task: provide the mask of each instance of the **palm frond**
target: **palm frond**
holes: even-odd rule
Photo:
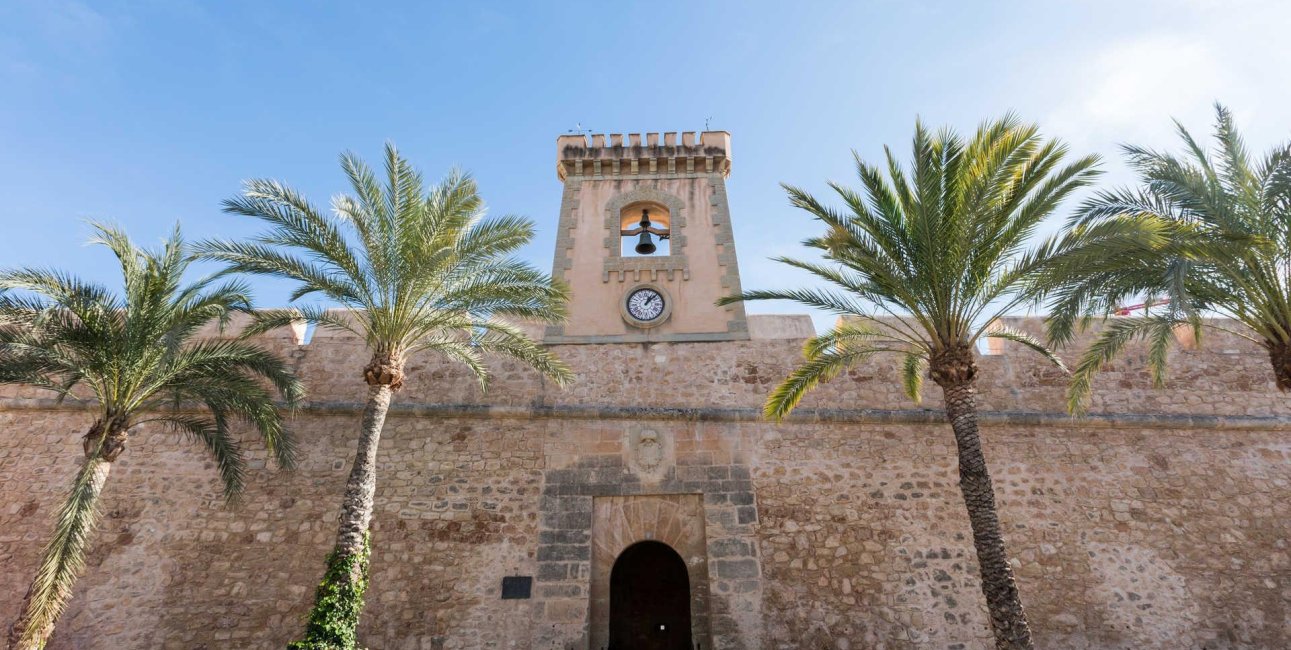
[[[993,325],[980,336],[987,338],[999,338],[1020,344],[1038,353],[1055,366],[1066,374],[1071,374],[1061,357],[1033,336],[1023,331],[1010,326],[997,323]]]
[[[121,229],[95,224],[95,241],[108,247],[118,259],[124,288],[120,295],[57,271],[25,269],[0,273],[0,383],[17,383],[56,391],[62,399],[83,387],[95,400],[103,426],[128,428],[151,415],[200,439],[215,456],[228,496],[242,488],[244,462],[240,446],[229,430],[230,419],[248,421],[260,435],[280,466],[289,467],[294,459],[294,441],[273,401],[275,391],[293,405],[303,393],[300,383],[280,359],[244,339],[199,341],[194,338],[206,324],[224,325],[233,313],[250,310],[249,288],[240,281],[217,282],[210,277],[186,283],[185,276],[192,257],[177,226],[159,249],[147,250],[134,245]],[[95,519],[95,505],[112,461],[92,449],[61,511],[21,617],[23,635],[43,635],[51,628],[70,595]],[[206,416],[180,415],[174,408],[182,403],[205,410]]]
[[[99,496],[110,466],[106,461],[93,458],[86,461],[76,475],[71,489],[60,508],[53,536],[43,549],[41,562],[30,589],[22,616],[26,626],[20,642],[24,645],[36,642],[42,631],[52,627],[70,599],[76,578],[84,567],[86,549],[97,522]]]
[[[203,445],[216,463],[224,488],[224,495],[227,500],[234,500],[242,491],[245,485],[246,463],[244,459],[240,443],[229,431],[225,417],[214,418],[197,417],[180,414],[169,414],[152,419],[163,423],[175,431],[183,434]]]
[[[297,316],[320,326],[340,328],[362,336],[374,354],[389,354],[400,364],[408,353],[430,350],[465,365],[485,384],[488,376],[482,351],[514,357],[561,383],[569,379],[569,369],[523,334],[494,325],[497,317],[559,323],[565,316],[569,288],[512,255],[531,240],[535,229],[531,221],[515,215],[489,219],[474,179],[455,169],[439,182],[429,185],[392,143],[385,144],[381,174],[350,152],[340,157],[353,194],[333,196],[331,217],[319,213],[301,194],[276,181],[249,181],[242,196],[226,200],[226,211],[261,219],[270,229],[251,243],[218,241],[199,244],[199,255],[226,263],[228,272],[277,276],[295,281],[292,302],[318,292],[354,310],[347,320],[308,305],[296,305]],[[292,316],[284,312],[262,315],[253,327],[256,332],[285,324]]]
[[[925,355],[912,351],[906,353],[903,358],[902,371],[902,383],[905,394],[916,404],[921,403],[921,393],[925,374],[927,370],[927,360]]]
[[[790,204],[823,223],[824,232],[803,242],[820,253],[822,262],[777,258],[779,262],[824,280],[827,288],[749,290],[718,300],[721,305],[750,300],[787,300],[843,316],[883,332],[833,340],[828,334],[813,340],[802,365],[777,390],[767,408],[768,417],[783,417],[810,387],[836,373],[853,349],[843,341],[856,340],[860,349],[903,355],[903,385],[916,400],[931,350],[968,349],[1000,313],[1038,302],[1048,294],[1054,266],[1074,263],[1079,255],[1056,242],[1032,246],[1032,237],[1058,207],[1097,176],[1097,157],[1080,157],[1068,162],[1069,150],[1061,142],[1041,136],[1038,128],[1010,114],[982,124],[968,139],[948,128],[933,130],[916,121],[908,165],[903,163],[886,147],[884,165],[872,165],[855,156],[859,188],[829,183],[843,207],[830,207],[801,188],[784,184]],[[1002,330],[997,336],[1009,337],[1053,361],[1062,362],[1042,344],[1021,332]],[[1112,248],[1107,242],[1083,250],[1087,257]]]
[[[520,360],[553,381],[559,386],[567,385],[574,380],[574,374],[568,366],[546,348],[535,343],[520,330],[512,325],[498,319],[492,319],[480,324],[477,334],[470,343],[485,353],[500,355]]]
[[[1203,314],[1235,319],[1270,345],[1291,343],[1291,216],[1288,212],[1286,174],[1291,174],[1277,148],[1259,164],[1253,164],[1228,108],[1216,104],[1215,151],[1208,151],[1177,120],[1175,126],[1184,149],[1179,155],[1127,144],[1123,149],[1139,180],[1138,187],[1100,191],[1084,204],[1073,221],[1077,228],[1113,227],[1156,220],[1164,240],[1134,250],[1130,239],[1119,254],[1110,252],[1068,265],[1051,276],[1052,314],[1049,327],[1050,341],[1070,341],[1079,325],[1111,313],[1123,304],[1161,295],[1169,300],[1168,320],[1176,325],[1197,322]],[[1148,365],[1157,386],[1165,382],[1166,350],[1173,335],[1163,325],[1147,334],[1149,345]]]
[[[1116,358],[1127,345],[1139,338],[1157,338],[1156,334],[1163,331],[1172,337],[1175,322],[1167,317],[1123,317],[1110,319],[1104,322],[1104,326],[1083,354],[1072,373],[1072,378],[1067,391],[1067,410],[1074,415],[1083,414],[1088,405],[1094,377]],[[1164,371],[1164,359],[1158,369]]]
[[[872,354],[874,350],[860,349],[850,349],[845,351],[826,351],[806,360],[795,368],[781,383],[776,386],[768,397],[763,408],[764,417],[777,422],[783,420],[799,404],[806,393],[820,383],[832,379],[854,362]]]

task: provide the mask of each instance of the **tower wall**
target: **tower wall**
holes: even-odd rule
[[[544,339],[552,343],[596,343],[642,341],[702,341],[747,339],[748,329],[742,304],[715,308],[717,298],[739,292],[740,282],[725,180],[731,169],[730,136],[723,131],[698,134],[659,133],[619,135],[563,136],[558,139],[558,175],[564,186],[552,274],[572,287],[569,323],[549,328]],[[625,207],[648,201],[668,208],[673,223],[669,255],[634,257],[620,255],[620,213]],[[621,304],[629,291],[644,284],[660,288],[669,299],[670,316],[660,326],[637,328],[621,315]]]

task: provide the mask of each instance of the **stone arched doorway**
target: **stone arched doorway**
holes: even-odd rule
[[[610,578],[610,605],[609,650],[692,650],[690,601],[691,595],[686,563],[679,554],[667,545],[656,541],[644,541],[631,545],[621,553],[613,565]]]
[[[617,575],[619,582],[630,576],[629,561],[635,556],[647,562],[630,562],[631,567],[651,566],[648,550],[667,549],[671,568],[679,568],[685,572],[685,581],[675,580],[671,584],[682,583],[682,592],[686,594],[690,631],[681,637],[691,644],[677,647],[711,649],[707,547],[702,494],[670,494],[597,497],[593,498],[592,550],[590,596],[589,649],[600,650],[618,646],[611,644],[611,615],[613,594],[612,579]],[[620,574],[621,567],[629,572]],[[665,645],[645,647],[674,647]]]

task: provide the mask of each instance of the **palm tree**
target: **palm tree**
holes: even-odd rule
[[[223,325],[234,312],[250,310],[248,291],[242,283],[216,284],[209,278],[183,285],[182,278],[189,264],[178,228],[159,251],[140,250],[119,230],[96,224],[96,242],[108,246],[119,261],[124,282],[123,296],[57,271],[34,269],[0,272],[0,383],[34,386],[56,392],[60,398],[93,397],[95,420],[81,439],[84,458],[58,516],[53,536],[45,547],[39,569],[24,598],[20,614],[8,631],[9,650],[37,650],[43,648],[68,600],[96,523],[97,503],[113,464],[125,450],[133,429],[154,421],[202,444],[214,458],[228,499],[238,494],[244,485],[246,466],[238,436],[229,430],[234,419],[252,424],[280,467],[291,467],[295,448],[274,402],[275,391],[293,405],[302,393],[301,385],[278,357],[256,345],[240,339],[197,340],[199,329],[215,321]]]
[[[1102,264],[1071,268],[1048,323],[1050,340],[1066,344],[1094,318],[1108,316],[1124,303],[1143,301],[1148,307],[1143,317],[1108,319],[1075,368],[1068,394],[1068,408],[1076,413],[1085,409],[1094,376],[1135,339],[1147,339],[1147,362],[1155,384],[1164,384],[1167,354],[1177,332],[1189,331],[1198,343],[1204,328],[1226,331],[1266,348],[1278,389],[1291,391],[1291,144],[1281,144],[1253,163],[1226,107],[1216,104],[1216,154],[1206,151],[1177,120],[1175,124],[1185,150],[1182,156],[1131,145],[1122,147],[1132,168],[1139,176],[1141,187],[1100,191],[1082,206],[1070,223],[1077,228],[1155,219],[1170,229],[1169,242],[1134,256],[1110,259]],[[1203,313],[1225,317],[1240,324],[1235,329],[1219,321],[1201,319]]]
[[[1009,115],[981,126],[969,142],[948,128],[934,134],[916,122],[912,164],[908,170],[886,149],[886,170],[866,163],[854,154],[862,190],[829,183],[846,207],[841,210],[826,206],[803,189],[785,185],[792,203],[825,224],[826,232],[803,243],[821,253],[823,263],[781,257],[776,260],[811,274],[833,287],[792,290],[757,290],[721,299],[721,305],[743,300],[789,300],[843,316],[831,330],[807,340],[803,361],[767,398],[763,415],[776,421],[788,416],[809,390],[855,363],[882,352],[901,356],[905,393],[918,402],[925,372],[942,389],[947,416],[958,448],[960,485],[969,517],[992,627],[998,648],[1031,648],[1031,634],[1008,560],[997,517],[994,493],[979,439],[976,400],[976,344],[983,336],[1007,339],[1034,350],[1065,371],[1061,359],[1025,332],[997,324],[996,318],[1036,301],[1044,291],[1032,281],[1050,264],[1097,240],[1099,233],[1084,233],[1081,240],[1051,239],[1035,247],[1027,247],[1038,226],[1070,193],[1092,181],[1097,158],[1090,156],[1061,167],[1067,147],[1039,136],[1037,128]]]
[[[355,311],[351,319],[308,306],[299,311],[319,325],[353,332],[365,340],[372,356],[361,375],[369,388],[355,458],[342,503],[339,529],[325,578],[318,590],[304,640],[293,648],[353,648],[368,565],[368,534],[375,491],[377,446],[392,396],[405,382],[404,367],[408,355],[428,350],[465,365],[484,387],[488,378],[484,354],[516,357],[562,385],[573,378],[569,368],[501,316],[558,323],[565,315],[566,289],[511,254],[532,239],[532,223],[520,217],[484,218],[484,204],[471,177],[455,172],[427,191],[421,175],[387,143],[384,186],[369,167],[352,154],[341,155],[341,164],[355,194],[332,198],[332,215],[323,215],[300,194],[273,180],[248,181],[242,196],[225,201],[225,211],[261,219],[271,228],[253,241],[212,241],[201,245],[204,256],[228,263],[228,271],[278,276],[299,283],[292,300],[316,293]],[[292,312],[265,316],[265,328],[297,316]]]

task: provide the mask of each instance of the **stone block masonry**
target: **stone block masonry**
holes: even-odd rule
[[[496,363],[497,381],[485,395],[457,369],[431,358],[414,359],[382,440],[371,588],[359,638],[371,649],[590,648],[603,637],[602,578],[619,547],[649,535],[679,550],[692,576],[692,613],[699,637],[719,648],[989,648],[990,637],[955,472],[954,446],[933,385],[918,406],[902,397],[894,360],[877,360],[846,373],[805,400],[798,416],[778,426],[756,418],[763,397],[798,359],[801,339],[763,337],[802,329],[749,317],[752,341],[554,346],[581,374],[577,384],[560,391],[512,362]],[[984,445],[996,483],[1005,535],[1040,648],[1283,648],[1291,643],[1291,399],[1276,392],[1263,350],[1237,340],[1214,336],[1202,348],[1174,354],[1168,389],[1154,390],[1136,351],[1099,378],[1091,417],[1076,421],[1061,414],[1063,377],[1011,345],[981,360]],[[247,493],[235,507],[224,506],[214,469],[200,449],[161,429],[138,430],[107,485],[100,528],[72,603],[54,635],[50,650],[281,648],[299,632],[328,549],[357,431],[365,355],[358,341],[321,331],[308,346],[288,336],[267,339],[293,360],[309,385],[311,402],[293,421],[303,456],[295,473],[275,472],[256,456]],[[56,405],[39,393],[2,388],[0,412],[0,618],[12,620],[80,454],[79,441],[90,415],[74,403]],[[534,576],[532,599],[501,600],[502,577]]]

